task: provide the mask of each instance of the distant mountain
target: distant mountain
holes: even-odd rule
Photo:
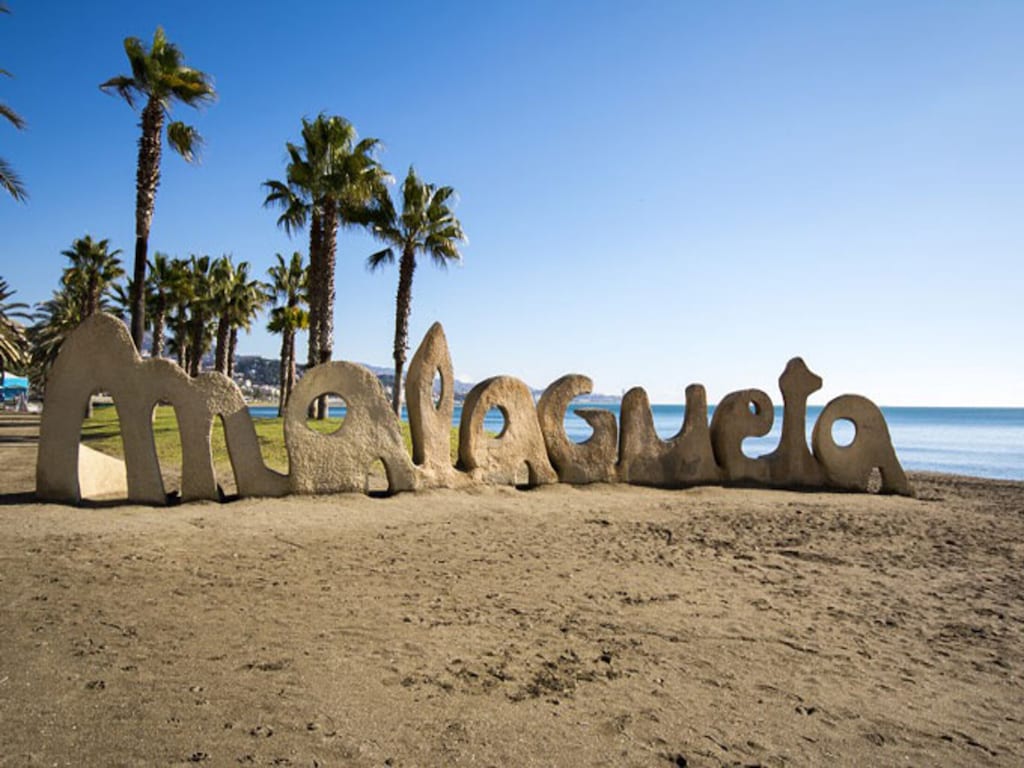
[[[241,384],[248,381],[251,388],[264,387],[279,387],[279,360],[255,356],[240,355],[236,358],[235,379]],[[359,363],[377,376],[386,389],[390,391],[394,381],[393,368]],[[621,402],[621,397],[597,393],[581,396],[574,401],[578,404],[614,404]],[[457,401],[463,400],[476,383],[456,380],[454,384],[454,394]],[[543,394],[543,389],[529,388],[535,400]],[[297,366],[300,378],[305,369],[304,365]]]
[[[238,355],[236,359],[235,372],[235,379],[241,383],[247,381],[254,387],[279,387],[279,359],[270,359],[259,356]],[[394,382],[393,368],[377,366],[364,363],[358,363],[376,375],[386,389],[390,390]],[[456,400],[463,400],[475,383],[456,380],[454,384],[454,392]],[[298,364],[297,368],[300,378],[306,366]]]

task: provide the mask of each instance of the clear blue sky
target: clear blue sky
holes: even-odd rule
[[[399,178],[412,162],[426,179],[459,190],[458,213],[469,236],[463,266],[442,273],[426,265],[416,275],[411,331],[414,346],[435,319],[445,325],[458,377],[473,380],[505,372],[542,387],[565,372],[587,373],[604,393],[642,384],[655,402],[679,402],[688,382],[703,382],[713,403],[731,390],[759,386],[779,400],[775,382],[788,358],[800,354],[826,381],[815,402],[852,390],[887,405],[1024,405],[1024,2],[431,2],[211,2],[198,7],[133,1],[7,0],[12,15],[0,17],[0,65],[15,75],[0,81],[0,98],[27,118],[26,132],[0,124],[0,154],[18,170],[32,195],[27,206],[0,198],[0,272],[27,302],[47,299],[65,263],[59,252],[85,233],[108,238],[130,258],[134,241],[134,181],[138,117],[121,101],[100,92],[97,84],[128,69],[121,41],[130,34],[148,41],[160,23],[191,64],[214,75],[220,101],[200,113],[178,106],[174,116],[195,123],[207,141],[202,164],[195,168],[166,153],[149,248],[174,255],[231,253],[263,272],[278,252],[307,249],[305,235],[289,240],[262,205],[261,181],[283,176],[286,140],[297,140],[301,118],[322,111],[342,115],[387,146],[381,161]],[[364,259],[377,245],[363,235],[343,234],[339,243],[336,358],[390,365],[397,272],[367,273]],[[277,356],[278,340],[261,329],[240,340],[240,352]]]

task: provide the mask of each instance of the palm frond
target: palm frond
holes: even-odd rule
[[[19,130],[25,128],[26,124],[25,120],[16,112],[10,107],[0,101],[0,116],[8,120],[13,126]]]
[[[143,41],[136,37],[126,37],[122,43],[132,71],[132,80],[136,89],[143,92],[150,93],[152,82],[150,63]]]
[[[369,255],[367,259],[367,267],[371,272],[383,266],[394,262],[394,250],[390,247]]]
[[[5,190],[16,200],[20,202],[25,202],[28,198],[28,193],[23,183],[20,178],[6,160],[0,157],[0,188]]]
[[[195,128],[178,121],[172,121],[167,128],[167,137],[169,145],[189,163],[198,161],[201,148],[203,144],[203,139]]]
[[[99,85],[100,89],[107,93],[113,90],[122,98],[126,101],[131,108],[135,109],[135,99],[137,87],[135,80],[126,76],[116,76]]]

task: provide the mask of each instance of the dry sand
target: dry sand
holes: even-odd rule
[[[386,499],[345,496],[191,504],[165,509],[131,507],[79,509],[31,503],[34,448],[31,422],[0,422],[0,766],[276,765],[321,766],[1023,765],[1024,753],[1024,484],[917,474],[918,499],[706,488],[671,492],[623,486],[405,494]]]

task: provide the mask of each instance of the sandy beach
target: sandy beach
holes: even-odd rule
[[[370,498],[354,495],[189,504],[163,509],[132,506],[80,509],[32,502],[36,421],[28,417],[0,422],[0,766],[258,765],[263,766],[898,766],[1016,766],[1024,764],[1024,483],[912,474],[918,498],[705,488],[671,492],[624,486],[500,488]]]

